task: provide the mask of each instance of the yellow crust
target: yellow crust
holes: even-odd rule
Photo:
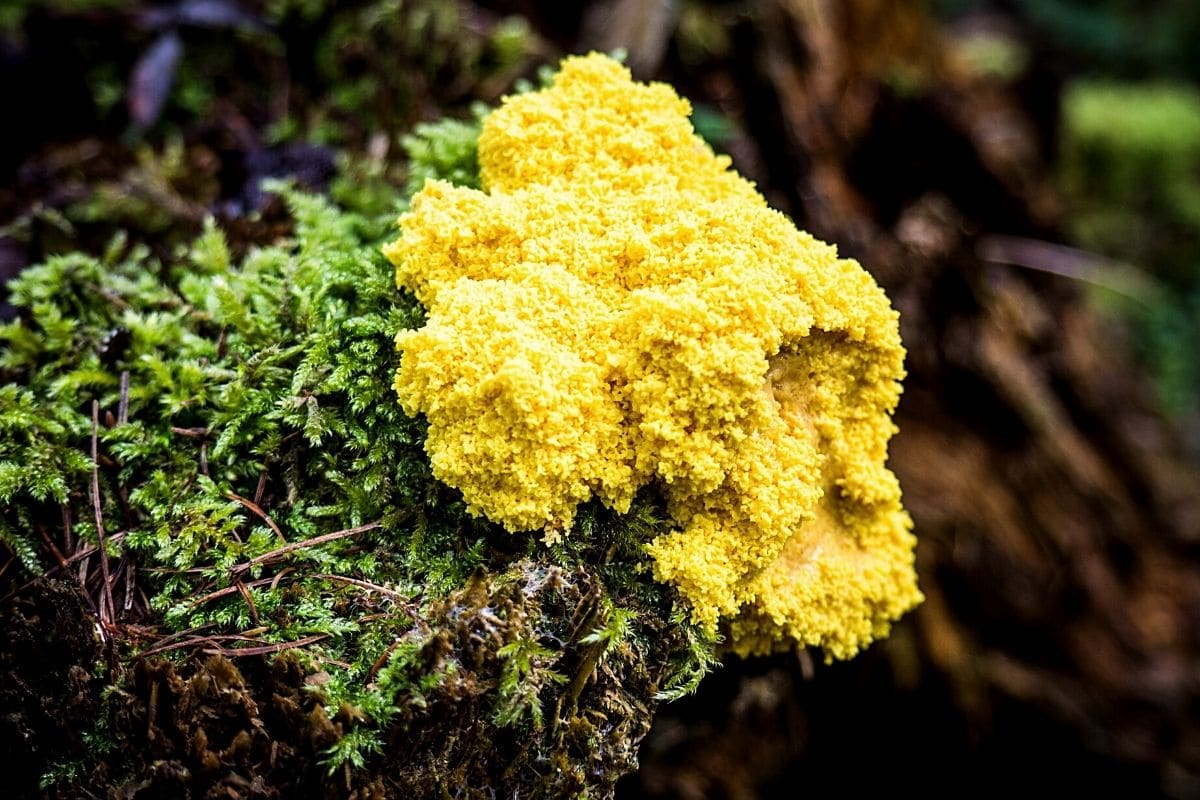
[[[397,335],[402,360],[395,386],[406,412],[427,415],[428,447],[436,477],[461,490],[472,511],[516,531],[542,529],[550,539],[569,529],[578,503],[594,497],[623,512],[640,486],[656,481],[666,496],[675,526],[649,544],[657,579],[676,585],[701,623],[728,622],[733,649],[753,654],[800,644],[820,645],[833,657],[847,657],[888,630],[889,623],[921,600],[913,567],[913,539],[896,480],[884,463],[903,372],[897,313],[863,268],[795,227],[693,133],[688,106],[668,85],[634,83],[624,67],[603,55],[565,59],[551,89],[509,98],[486,119],[479,145],[483,192],[429,181],[400,220],[401,237],[385,249],[403,285],[430,311],[425,327]]]

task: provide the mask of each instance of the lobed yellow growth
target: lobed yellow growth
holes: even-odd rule
[[[833,657],[846,657],[887,632],[891,621],[919,602],[909,518],[901,507],[899,485],[884,463],[903,372],[897,315],[871,277],[856,263],[797,229],[695,135],[688,120],[690,106],[665,84],[636,84],[622,65],[596,54],[565,60],[551,89],[509,98],[486,119],[478,148],[484,192],[429,181],[400,220],[402,236],[384,250],[397,268],[397,279],[429,309],[427,325],[396,337],[403,357],[395,385],[405,411],[429,418],[428,450],[436,477],[461,490],[471,509],[515,531],[543,529],[551,540],[569,529],[578,504],[595,496],[619,511],[627,510],[638,487],[657,481],[676,526],[649,544],[657,579],[675,584],[702,623],[728,622],[732,648],[746,655],[799,644],[822,646]]]

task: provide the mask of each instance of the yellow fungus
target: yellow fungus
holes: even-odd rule
[[[674,525],[648,544],[656,578],[674,584],[704,625],[727,624],[732,649],[744,654],[817,644],[833,657],[846,657],[887,632],[892,621],[921,600],[913,565],[914,541],[895,477],[884,465],[904,364],[896,313],[875,281],[856,263],[798,229],[695,135],[688,119],[690,106],[665,84],[637,84],[619,62],[594,54],[565,60],[551,88],[509,98],[486,119],[478,147],[483,191],[429,181],[400,220],[401,237],[385,249],[398,278],[429,309],[426,326],[397,335],[402,360],[395,386],[406,412],[429,419],[427,447],[436,477],[461,490],[471,510],[515,531],[541,530],[548,539],[568,534],[578,504],[594,497],[625,512],[638,488],[652,482],[661,487]]]

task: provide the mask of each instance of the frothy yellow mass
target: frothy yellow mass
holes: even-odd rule
[[[800,645],[821,645],[830,656],[846,657],[887,632],[891,621],[919,602],[909,518],[901,507],[899,484],[884,463],[903,372],[897,315],[876,283],[858,264],[799,230],[693,133],[689,104],[666,85],[634,83],[623,65],[596,54],[565,60],[551,88],[506,99],[486,120],[478,146],[483,192],[430,180],[400,220],[401,237],[385,249],[399,280],[428,310],[427,325],[398,335],[402,358],[395,385],[405,411],[429,419],[427,447],[436,477],[461,490],[471,510],[509,528],[568,535],[578,503],[594,498],[625,512],[638,488],[654,481],[666,497],[674,526],[649,543],[656,578],[676,585],[703,624],[727,623],[733,649],[746,654]]]

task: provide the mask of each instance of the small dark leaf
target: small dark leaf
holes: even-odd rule
[[[149,8],[142,14],[142,24],[153,31],[183,25],[214,29],[225,28],[264,30],[268,27],[263,21],[230,0],[183,0],[171,6]]]
[[[172,29],[162,34],[137,62],[132,73],[128,94],[128,106],[131,120],[137,128],[146,128],[158,119],[173,84],[177,67],[183,51],[183,43],[176,31]]]

